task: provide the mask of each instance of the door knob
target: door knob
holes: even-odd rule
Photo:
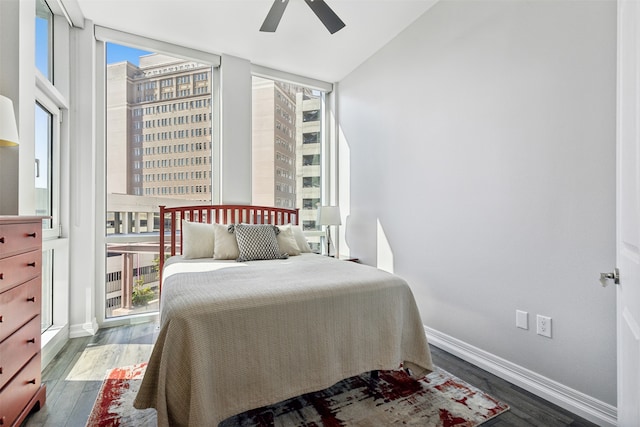
[[[614,284],[618,285],[620,284],[620,280],[619,269],[615,267],[614,272],[606,273],[600,273],[600,283],[601,283],[603,287],[605,287],[609,284],[609,280],[612,279],[614,280]]]

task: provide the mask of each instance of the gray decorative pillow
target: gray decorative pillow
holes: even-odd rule
[[[266,225],[236,224],[229,226],[229,230],[235,234],[238,245],[239,253],[238,262],[257,260],[282,259],[289,257],[287,253],[281,255],[276,236],[279,232],[278,228],[272,225]]]

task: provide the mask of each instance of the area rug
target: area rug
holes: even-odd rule
[[[307,394],[272,405],[242,413],[222,422],[219,427],[279,426],[314,427],[414,425],[424,427],[467,427],[476,426],[508,410],[508,405],[499,401],[442,369],[437,368],[434,372],[416,382],[403,371],[380,371],[377,378],[368,373],[346,379],[325,390]],[[86,426],[115,426],[156,426],[156,415],[154,409],[134,410],[132,403],[143,378],[146,363],[134,366],[114,369],[108,372],[100,390]]]

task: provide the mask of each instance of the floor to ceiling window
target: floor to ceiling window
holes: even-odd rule
[[[323,151],[324,107],[325,92],[319,90],[274,79],[253,76],[252,115],[252,200],[255,205],[271,206],[300,209],[300,224],[307,233],[307,237],[312,249],[319,252],[321,248],[321,236],[312,233],[321,229],[318,220],[318,210],[322,197],[322,165],[321,159]]]
[[[60,253],[64,245],[59,242],[60,232],[60,211],[61,203],[60,182],[63,171],[60,165],[60,153],[63,142],[61,131],[67,109],[67,99],[56,87],[56,80],[64,80],[64,72],[54,78],[56,51],[55,46],[62,47],[65,41],[61,39],[54,45],[54,25],[69,25],[65,19],[54,14],[45,0],[35,0],[36,5],[35,28],[35,80],[36,84],[34,110],[34,130],[35,214],[45,216],[43,223],[42,292],[42,307],[41,326],[43,332],[55,324],[62,325],[66,322],[67,313],[56,313],[54,305],[55,286],[63,286],[64,281],[56,278],[54,258],[58,256],[62,262],[64,258]],[[64,290],[58,289],[59,294],[64,294]]]
[[[173,206],[191,204],[210,204],[213,196],[213,122],[212,95],[214,90],[212,66],[176,56],[141,50],[113,43],[106,43],[106,199],[107,204],[106,221],[107,244],[105,300],[105,318],[158,311],[159,205]]]

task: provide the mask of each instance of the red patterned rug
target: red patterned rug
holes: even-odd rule
[[[424,427],[467,427],[476,426],[508,410],[509,406],[441,369],[437,368],[434,372],[416,382],[402,371],[380,371],[377,378],[365,374],[346,379],[325,390],[307,394],[272,405],[242,413],[222,422],[219,427],[260,426],[282,426],[315,427],[412,425]],[[138,410],[133,408],[132,403],[143,376],[146,363],[129,367],[113,369],[107,373],[86,426],[156,426],[156,415],[154,409]]]

